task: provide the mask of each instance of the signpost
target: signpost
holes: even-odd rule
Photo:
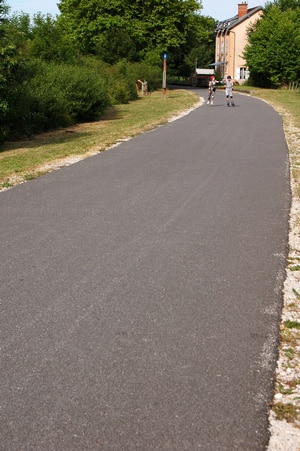
[[[162,83],[163,95],[164,99],[166,96],[166,80],[167,62],[167,53],[164,53],[163,56],[163,79]]]

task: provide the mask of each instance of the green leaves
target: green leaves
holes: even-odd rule
[[[201,8],[201,4],[195,0],[89,0],[61,0],[59,7],[62,21],[77,43],[83,53],[95,54],[105,61],[111,63],[117,62],[121,58],[125,57],[129,60],[135,61],[143,59],[146,54],[155,52],[160,55],[162,51],[173,51],[185,45],[190,31],[191,19]],[[112,52],[108,52],[109,43],[112,43]]]
[[[294,9],[287,8],[287,1],[284,6],[268,6],[265,14],[261,20],[249,31],[249,43],[245,49],[244,56],[250,68],[252,78],[254,83],[260,86],[271,87],[277,87],[283,84],[288,84],[289,82],[299,80],[300,76],[300,8],[299,6]],[[285,3],[279,1],[275,3]]]

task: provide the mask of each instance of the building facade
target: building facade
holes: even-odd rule
[[[210,66],[214,66],[215,70],[220,70],[222,76],[225,77],[230,74],[235,80],[241,84],[249,78],[249,72],[245,61],[242,56],[245,46],[247,43],[247,31],[250,25],[256,22],[259,17],[261,16],[263,8],[260,6],[249,8],[247,2],[238,3],[238,14],[235,16],[219,23],[216,30],[216,39],[215,62]]]

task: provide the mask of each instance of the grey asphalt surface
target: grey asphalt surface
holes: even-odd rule
[[[282,286],[285,275],[290,199],[288,155],[280,116],[267,104],[251,97],[236,95],[236,108],[226,108],[224,93],[217,92],[214,107],[203,105],[181,119],[139,136],[113,149],[4,192],[0,193],[1,273],[1,373],[0,384],[1,406],[1,450],[264,450],[268,442],[268,404],[271,400],[277,360],[278,330],[282,301]]]

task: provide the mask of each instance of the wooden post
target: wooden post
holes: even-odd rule
[[[167,63],[167,55],[165,52],[163,55],[163,79],[162,83],[163,93],[163,97],[166,98],[166,81]]]

